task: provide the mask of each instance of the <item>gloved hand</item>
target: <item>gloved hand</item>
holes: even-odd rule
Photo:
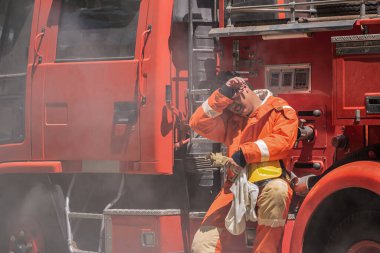
[[[210,154],[206,156],[206,159],[210,160],[212,164],[212,166],[217,167],[226,167],[227,179],[232,182],[234,181],[237,176],[243,168],[241,167],[231,158],[224,156],[220,153],[210,153]]]
[[[234,77],[230,79],[221,87],[220,92],[224,95],[231,99],[233,99],[239,96],[239,94],[244,92],[244,90],[249,89],[245,79],[240,77]]]
[[[246,79],[239,77],[235,77],[230,79],[226,82],[226,86],[231,88],[235,90],[234,98],[235,97],[236,97],[241,93],[245,90],[244,89],[248,88],[248,86],[246,82]]]
[[[225,166],[230,158],[227,157],[222,155],[221,153],[211,153],[207,155],[206,158],[208,160],[211,162],[213,167],[221,167]]]
[[[307,194],[310,190],[308,184],[308,179],[315,175],[308,175],[300,178],[296,178],[292,179],[293,187],[297,195],[302,196],[306,196]]]

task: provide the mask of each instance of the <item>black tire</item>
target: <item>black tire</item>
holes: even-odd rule
[[[317,15],[320,17],[330,16],[341,15],[359,15],[360,13],[360,5],[358,4],[335,4],[337,5],[333,5],[317,6]],[[366,6],[366,13],[368,14],[372,14],[377,12],[377,7],[375,3],[367,3]]]
[[[31,241],[37,242],[38,253],[67,253],[68,251],[67,245],[59,225],[52,198],[53,196],[48,188],[42,184],[38,184],[22,194],[18,193],[16,198],[7,199],[6,204],[2,205],[0,204],[0,211],[1,215],[0,220],[0,252],[9,252],[9,247],[13,247],[10,239],[12,236],[20,242],[20,234],[22,230],[25,235],[25,244]]]
[[[349,250],[352,245],[361,241],[369,241],[374,242],[380,245],[380,212],[365,210],[367,211],[361,211],[353,214],[348,217],[341,222],[332,233],[328,242],[327,243],[323,252],[326,253],[345,253]]]

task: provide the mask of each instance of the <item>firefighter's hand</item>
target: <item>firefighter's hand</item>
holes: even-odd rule
[[[299,178],[295,178],[292,180],[293,184],[293,187],[297,195],[302,196],[306,196],[310,189],[309,190],[308,183],[308,179],[313,175],[309,175]]]
[[[226,164],[227,170],[227,179],[232,182],[235,180],[235,179],[239,174],[243,168],[238,165],[232,158],[229,158]]]

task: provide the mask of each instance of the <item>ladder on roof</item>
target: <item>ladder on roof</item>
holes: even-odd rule
[[[216,50],[217,39],[208,37],[208,34],[211,29],[218,27],[217,16],[217,0],[212,0],[204,1],[209,8],[198,8],[199,13],[193,13],[197,6],[193,6],[196,2],[192,0],[189,0],[188,31],[188,53],[189,57],[188,62],[188,85],[189,111],[191,115],[209,96],[213,90],[212,86],[215,84]],[[189,147],[189,154],[193,156],[203,156],[213,151],[216,143],[199,135],[191,130],[191,133]]]

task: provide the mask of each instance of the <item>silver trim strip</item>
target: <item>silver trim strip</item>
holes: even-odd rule
[[[182,213],[180,209],[109,209],[104,211],[105,216],[106,215],[127,215],[146,216],[162,216],[179,215]]]
[[[345,20],[341,21],[332,21],[309,23],[295,23],[275,25],[251,26],[241,27],[237,27],[215,28],[211,29],[209,33],[209,37],[222,37],[241,36],[264,35],[282,34],[301,33],[305,33],[325,31],[342,30],[351,30],[356,20]]]
[[[6,74],[0,75],[0,79],[13,78],[22,77],[26,77],[27,73],[17,73],[13,74]]]
[[[69,215],[68,213],[69,218],[73,218],[82,219],[80,218],[87,219],[95,219],[102,220],[103,218],[103,214],[89,213],[70,212]]]
[[[105,216],[104,220],[105,222],[105,253],[112,253],[112,218],[108,216]]]
[[[345,42],[364,41],[380,40],[380,34],[366,34],[364,35],[355,35],[343,36],[339,36],[331,37],[331,42],[334,43]]]
[[[116,160],[83,160],[82,163],[82,170],[83,172],[96,173],[119,173],[120,171],[120,161]]]
[[[206,213],[207,212],[190,212],[189,214],[189,218],[192,219],[203,219],[205,217]]]

